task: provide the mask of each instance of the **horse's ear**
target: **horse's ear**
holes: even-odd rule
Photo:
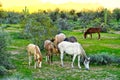
[[[90,61],[90,57],[88,57],[88,61]]]
[[[53,38],[49,41],[54,42],[55,40],[55,38]]]

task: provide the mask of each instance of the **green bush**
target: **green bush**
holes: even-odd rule
[[[72,24],[71,24],[65,19],[59,19],[57,22],[57,26],[58,26],[60,30],[72,30]]]
[[[0,31],[0,67],[1,65],[0,70],[0,74],[4,74],[4,70],[6,73],[6,69],[10,69],[14,68],[14,65],[11,63],[10,59],[10,55],[8,54],[6,49],[8,44],[10,40],[8,39],[10,39],[7,33],[6,33],[1,30]]]
[[[115,56],[107,53],[101,53],[97,54],[91,55],[90,54],[91,64],[102,65],[107,65],[113,63],[115,63],[117,59],[116,58]]]
[[[52,39],[58,32],[58,31],[57,27],[53,24],[51,20],[47,15],[41,14],[37,13],[39,14],[34,14],[34,16],[33,14],[34,18],[33,17],[29,18],[25,19],[25,23],[24,21],[23,25],[25,29],[24,28],[25,35],[28,39],[29,37],[29,40],[35,44],[39,45],[40,48],[43,49],[43,45],[45,40],[48,39]]]
[[[1,66],[0,67],[0,75],[3,75],[7,73],[7,69],[5,67]]]

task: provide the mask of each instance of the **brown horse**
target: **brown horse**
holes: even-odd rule
[[[34,59],[35,63],[34,67],[35,69],[38,65],[39,68],[41,68],[42,62],[42,55],[40,50],[38,46],[33,44],[29,44],[27,47],[27,49],[29,60],[29,67],[32,61],[31,57],[32,59],[32,55],[34,55]]]
[[[90,35],[92,39],[92,33],[98,33],[98,39],[100,39],[100,33],[102,29],[101,27],[96,27],[98,28],[89,28],[85,31],[84,36],[85,40],[87,36],[87,34],[91,34]]]
[[[58,50],[55,46],[52,41],[48,40],[45,40],[44,43],[44,47],[46,51],[46,63],[47,61],[50,65],[52,61],[53,54],[57,54],[58,52]]]

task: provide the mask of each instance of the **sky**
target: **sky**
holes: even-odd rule
[[[3,7],[7,8],[12,7],[13,8],[17,6],[26,6],[39,5],[43,4],[50,3],[57,5],[63,4],[71,2],[75,3],[79,4],[78,3],[82,4],[83,2],[85,4],[86,3],[99,4],[105,8],[120,8],[120,0],[0,0],[0,3],[2,3],[2,7],[5,8]],[[73,6],[75,6],[74,4]],[[46,7],[45,5],[44,7]],[[89,8],[89,5],[88,6]]]
[[[38,0],[44,3],[48,2],[56,4],[60,4],[70,2],[83,3],[95,3],[100,4],[105,7],[108,8],[106,7],[115,8],[120,8],[120,0]]]

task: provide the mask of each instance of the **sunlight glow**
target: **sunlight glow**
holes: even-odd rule
[[[1,0],[0,3],[2,4],[2,8],[6,10],[14,10],[16,11],[21,10],[26,6],[30,9],[36,11],[34,10],[42,9],[46,10],[47,9],[52,9],[52,10],[56,8],[65,9],[70,9],[68,10],[73,9],[77,10],[84,9],[89,9],[93,10],[99,7],[102,7],[110,9],[119,8],[120,8],[120,0]]]

